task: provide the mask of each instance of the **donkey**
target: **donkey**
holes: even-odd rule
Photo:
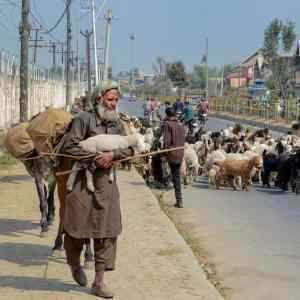
[[[39,201],[39,205],[41,214],[40,227],[41,225],[41,230],[40,237],[46,236],[49,229],[49,225],[52,225],[54,220],[55,214],[54,193],[56,185],[56,180],[52,174],[51,169],[47,161],[43,157],[39,157],[34,149],[32,153],[23,160],[21,160],[25,167],[27,171],[34,179],[35,185],[37,192]]]

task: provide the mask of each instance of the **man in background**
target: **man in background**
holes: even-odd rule
[[[167,108],[165,112],[166,114],[166,118],[164,124],[162,128],[163,144],[163,149],[177,148],[178,147],[184,147],[185,139],[185,131],[183,126],[181,125],[176,116],[176,112],[174,108]],[[183,160],[184,152],[183,148],[182,149],[169,152],[163,156],[168,161],[170,168],[172,176],[173,185],[175,190],[175,194],[176,202],[175,207],[179,208],[183,208],[183,200],[181,188],[180,168]]]

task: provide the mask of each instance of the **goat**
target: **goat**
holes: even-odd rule
[[[258,156],[254,156],[251,160],[234,160],[226,159],[222,162],[215,162],[216,165],[220,167],[220,170],[217,172],[215,181],[217,189],[219,189],[221,182],[225,180],[230,182],[234,190],[236,190],[235,179],[240,176],[242,180],[242,188],[247,191],[249,190],[249,186],[251,182],[251,172],[254,166],[256,168],[261,168],[261,161]]]

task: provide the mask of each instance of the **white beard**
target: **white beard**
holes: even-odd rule
[[[103,105],[100,103],[96,105],[96,110],[101,120],[110,121],[112,122],[117,121],[118,117],[116,110],[112,110],[108,109]]]

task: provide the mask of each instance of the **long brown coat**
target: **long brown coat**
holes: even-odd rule
[[[85,172],[81,170],[78,174],[73,189],[66,197],[65,203],[64,230],[71,236],[77,238],[102,238],[115,237],[120,234],[122,229],[121,220],[121,216],[118,187],[116,182],[109,183],[109,170],[102,169],[97,166],[95,161],[88,159],[82,162],[82,165],[92,170],[94,174],[94,180],[95,192],[93,193],[87,190]],[[106,123],[100,120],[96,112],[84,112],[74,119],[65,139],[62,149],[63,153],[74,155],[85,155],[90,154],[80,149],[79,142],[85,139],[98,134],[121,134],[121,127],[120,123]],[[114,151],[114,159],[120,159],[132,155],[132,149],[118,150]]]

